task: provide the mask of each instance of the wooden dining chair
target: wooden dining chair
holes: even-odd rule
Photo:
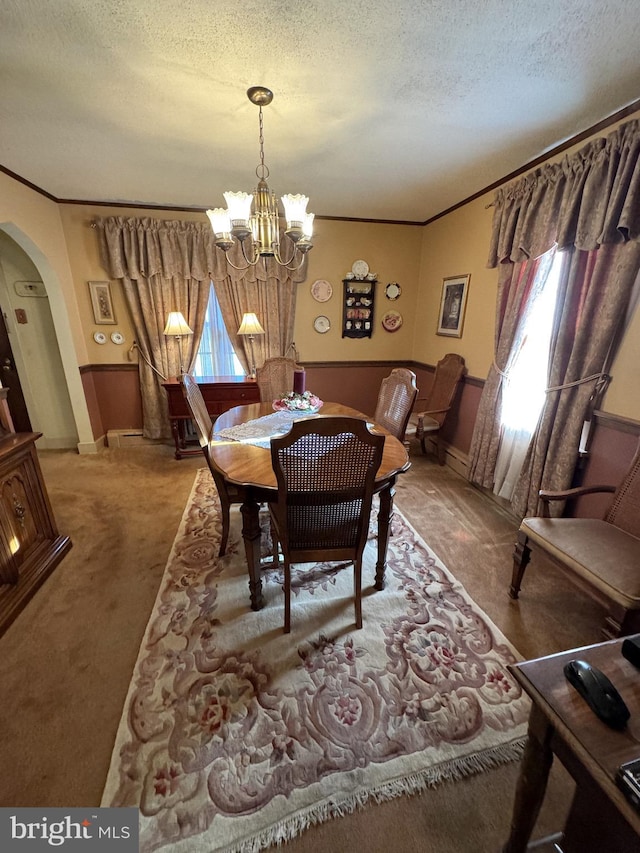
[[[242,503],[243,497],[235,486],[227,481],[213,460],[209,451],[209,444],[213,424],[200,389],[194,377],[189,374],[184,374],[181,379],[182,387],[186,403],[197,431],[199,442],[219,495],[221,507],[222,533],[218,556],[224,556],[228,540],[230,525],[230,505]]]
[[[303,368],[292,359],[283,357],[273,357],[266,360],[262,366],[256,369],[256,381],[259,389],[261,402],[269,402],[280,398],[293,391],[294,383],[294,372]]]
[[[394,368],[390,375],[382,380],[379,392],[374,418],[374,422],[388,430],[393,436],[404,442],[407,425],[417,396],[416,374],[405,368]]]
[[[376,475],[381,463],[385,439],[383,435],[370,432],[365,421],[353,418],[327,416],[294,422],[288,434],[271,440],[271,456],[278,487],[277,502],[270,504],[272,534],[280,544],[284,561],[284,587],[285,601],[284,632],[289,634],[291,626],[291,563],[348,561],[354,568],[356,628],[362,628],[362,608],[361,597],[363,552],[366,544]]]
[[[441,431],[450,410],[459,384],[465,372],[465,361],[463,357],[454,353],[448,353],[437,363],[433,382],[428,397],[416,400],[415,410],[410,417],[406,432],[406,438],[416,437],[420,442],[422,453],[426,453],[426,438],[430,435],[435,435],[438,461],[440,465],[445,465],[445,449],[441,437]]]

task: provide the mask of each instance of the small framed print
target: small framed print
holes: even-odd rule
[[[116,319],[114,314],[110,290],[110,283],[107,281],[88,281],[95,324],[116,324]]]
[[[462,338],[462,333],[470,274],[460,276],[448,277],[444,279],[438,321],[437,334],[454,337]]]

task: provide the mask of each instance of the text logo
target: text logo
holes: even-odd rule
[[[139,817],[137,808],[95,808],[91,809],[75,808],[70,809],[56,808],[41,809],[37,808],[1,808],[0,813],[0,850],[13,852],[28,853],[55,849],[78,853],[93,853],[138,853]]]

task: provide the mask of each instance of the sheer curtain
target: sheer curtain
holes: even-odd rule
[[[500,444],[496,461],[494,491],[499,497],[510,500],[517,484],[531,439],[538,423],[545,399],[550,341],[562,254],[557,253],[555,248],[542,257],[533,285],[528,304],[528,311],[524,312],[512,350],[503,384],[500,415],[501,429]]]
[[[640,122],[635,120],[622,125],[605,138],[595,139],[577,152],[533,172],[496,192],[489,266],[499,266],[498,317],[505,295],[532,261],[556,246],[568,256],[559,281],[556,316],[552,331],[545,403],[512,498],[512,507],[518,515],[536,514],[540,488],[561,489],[571,487],[583,425],[606,385],[606,371],[615,352],[640,266]],[[491,371],[483,393],[472,442],[469,479],[491,489],[495,483],[496,447],[499,442],[499,420],[490,417],[498,384]],[[514,300],[497,329],[516,325],[522,313],[522,302]],[[497,349],[496,359],[501,368],[512,358],[511,346],[506,354]]]
[[[244,313],[254,312],[265,331],[264,335],[255,336],[253,343],[255,364],[260,367],[268,357],[285,356],[293,341],[293,334],[296,304],[297,284],[290,276],[278,280],[270,276],[264,278],[233,280],[229,277],[214,281],[214,286],[227,332],[237,355],[247,373],[250,356],[249,344],[245,337],[236,335]]]
[[[232,345],[223,320],[213,283],[210,284],[209,297],[200,344],[193,368],[194,375],[199,378],[204,377],[242,375],[244,371]]]
[[[498,294],[496,304],[494,360],[485,383],[475,423],[469,457],[469,479],[484,488],[493,489],[495,481],[495,470],[502,434],[502,424],[501,419],[503,382],[519,348],[521,339],[518,334],[522,332],[531,305],[529,297],[538,274],[540,258],[525,263],[502,265],[499,272]]]

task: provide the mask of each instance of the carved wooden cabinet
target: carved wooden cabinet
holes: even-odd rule
[[[2,633],[72,546],[70,539],[58,532],[44,484],[34,442],[41,436],[36,433],[10,433],[0,439],[0,633]]]

